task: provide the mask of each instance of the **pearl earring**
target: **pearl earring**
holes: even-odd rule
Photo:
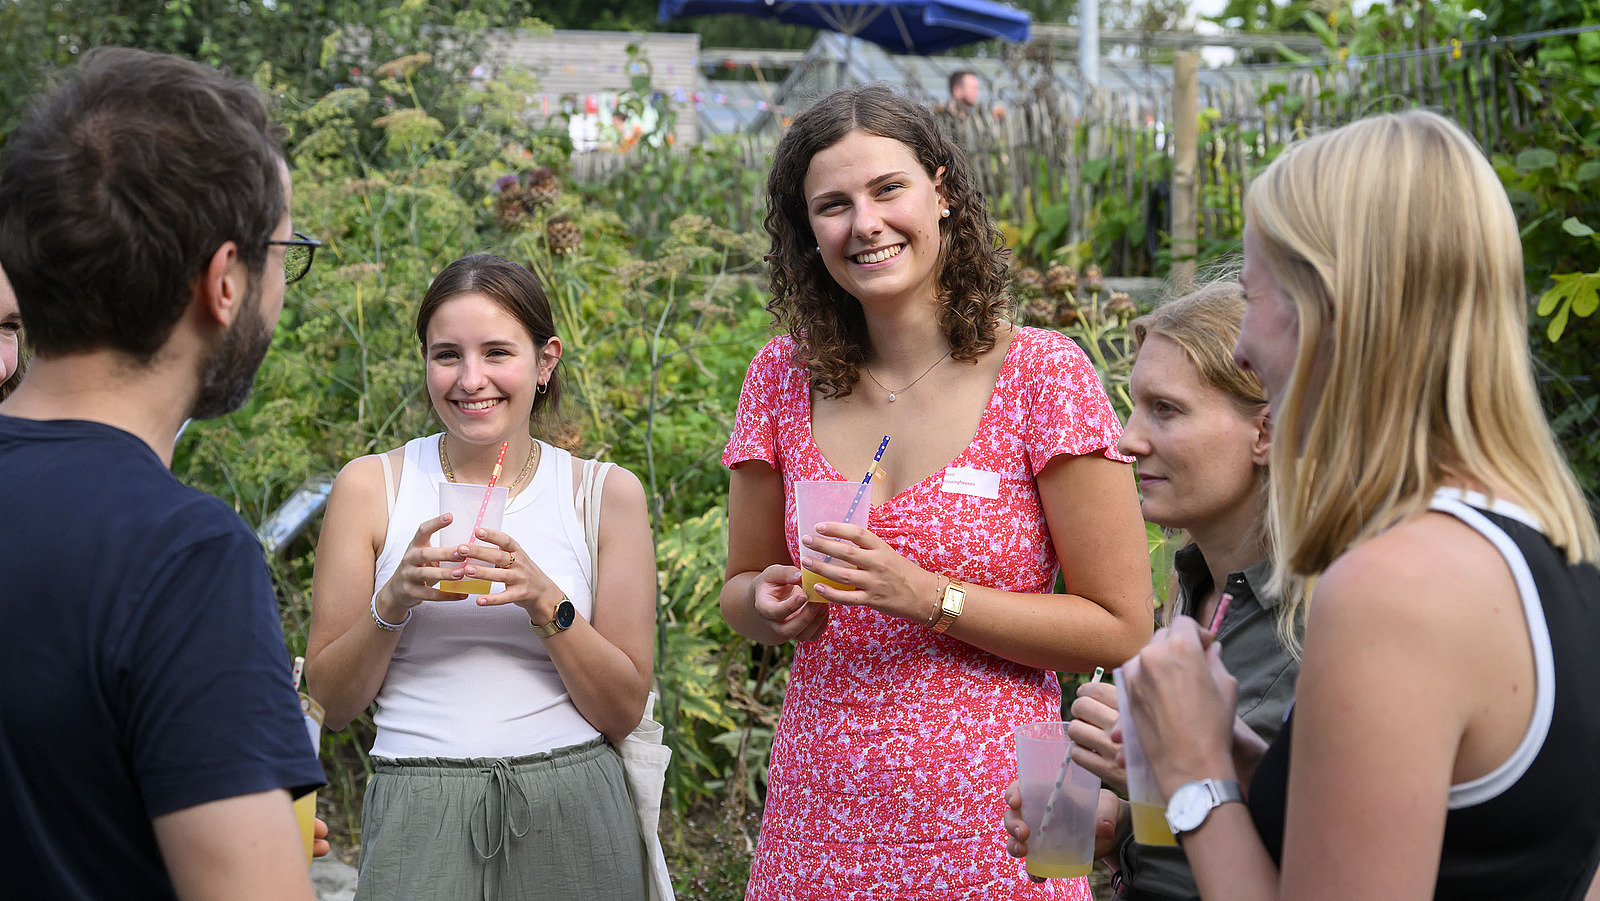
[[[816,252],[820,253],[820,244],[815,247]]]
[[[948,218],[951,214],[950,208],[946,208],[941,211],[940,218]]]

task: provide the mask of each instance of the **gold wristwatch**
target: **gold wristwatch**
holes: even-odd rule
[[[935,633],[944,633],[962,613],[964,607],[966,592],[966,585],[952,578],[945,589],[941,598],[939,613],[937,619],[930,626]]]
[[[576,615],[575,607],[570,600],[564,596],[562,601],[558,604],[555,616],[551,622],[543,624],[533,623],[530,617],[530,625],[535,633],[542,639],[547,639],[571,627],[575,621]]]

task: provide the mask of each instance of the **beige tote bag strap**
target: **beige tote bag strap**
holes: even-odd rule
[[[394,477],[393,469],[388,452],[378,454],[383,470],[385,487],[386,509],[388,517],[392,518],[393,511],[397,498],[397,488]]]
[[[584,521],[584,537],[589,550],[591,567],[590,571],[591,593],[596,593],[598,588],[599,526],[603,485],[607,473],[614,464],[584,459],[578,497],[582,505],[581,515]]]

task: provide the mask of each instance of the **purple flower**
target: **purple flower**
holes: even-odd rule
[[[499,178],[495,183],[495,189],[500,192],[503,193],[516,186],[519,181],[518,176],[514,174],[508,174]]]

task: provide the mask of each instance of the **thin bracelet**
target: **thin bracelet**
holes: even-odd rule
[[[936,575],[935,605],[931,616],[925,625],[930,628],[934,626],[943,613],[943,596],[952,578],[941,573]]]
[[[376,609],[376,594],[374,594],[370,607],[372,620],[381,630],[392,632],[399,632],[407,625],[412,614],[412,610],[408,609],[406,613],[406,617],[398,624],[393,624],[386,621],[381,617]]]

